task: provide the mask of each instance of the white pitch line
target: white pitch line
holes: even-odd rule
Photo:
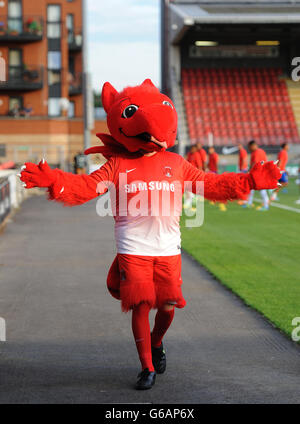
[[[300,209],[298,209],[277,203],[271,202],[270,205],[273,206],[283,209],[298,213],[300,213]]]
[[[279,207],[277,208],[288,210],[293,212],[300,213],[300,209],[298,209],[284,205],[279,203],[272,202],[271,201],[270,206]],[[254,200],[259,202],[262,199],[254,198]]]

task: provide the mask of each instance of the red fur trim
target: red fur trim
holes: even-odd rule
[[[186,304],[186,302],[182,295],[181,286],[159,286],[159,290],[155,290],[152,283],[150,284],[145,283],[141,284],[140,283],[134,284],[124,284],[122,289],[122,283],[120,283],[120,274],[118,262],[118,257],[115,258],[110,268],[107,279],[107,288],[114,299],[121,300],[122,311],[127,312],[132,309],[133,306],[143,302],[148,303],[151,308],[157,308],[161,307],[169,301],[173,301],[177,302],[176,307],[179,308],[183,308]]]
[[[150,284],[144,283],[136,283],[124,284],[123,285],[121,281],[120,288],[121,306],[123,312],[127,312],[132,309],[132,307],[139,304],[143,302],[148,303],[151,308],[155,308],[156,300],[154,286],[151,282]]]
[[[174,305],[178,308],[183,308],[186,304],[186,302],[182,294],[181,288],[180,286],[172,285],[164,285],[160,284],[156,291],[156,307],[159,308],[171,301],[178,302]]]
[[[248,174],[225,173],[220,175],[215,174],[211,173],[206,173],[204,179],[204,197],[210,200],[215,201],[219,201],[224,202],[228,200],[246,199],[250,192],[253,187],[253,182],[252,177]]]

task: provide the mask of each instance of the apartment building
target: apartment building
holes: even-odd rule
[[[5,63],[5,81],[0,82],[0,161],[11,160],[20,163],[26,160],[33,160],[44,154],[51,163],[63,164],[72,161],[74,154],[83,149],[83,102],[82,79],[82,51],[83,47],[82,28],[82,0],[0,0],[0,57],[2,64]],[[104,124],[98,130],[106,129]]]

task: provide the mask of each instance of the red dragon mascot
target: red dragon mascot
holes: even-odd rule
[[[103,105],[107,115],[107,123],[111,134],[97,134],[104,144],[88,149],[85,153],[102,153],[108,162],[89,175],[77,175],[50,168],[44,158],[39,164],[25,163],[20,177],[27,189],[34,187],[47,187],[50,199],[71,206],[82,204],[109,191],[115,222],[115,233],[117,253],[109,272],[107,282],[109,292],[121,302],[123,312],[132,310],[132,328],[142,368],[136,384],[137,390],[149,389],[155,384],[156,373],[162,374],[166,368],[166,355],[163,347],[162,340],[174,317],[174,307],[181,308],[186,304],[181,292],[180,218],[184,185],[189,182],[191,191],[199,194],[199,186],[204,187],[204,197],[213,201],[224,201],[246,198],[251,189],[275,189],[281,176],[279,169],[274,162],[257,163],[249,174],[226,173],[219,175],[198,170],[178,154],[167,151],[175,143],[177,128],[177,114],[172,100],[158,90],[148,78],[140,86],[126,88],[119,93],[108,81],[104,84],[102,92]],[[149,322],[149,312],[151,308],[157,309],[154,326],[151,333]],[[168,207],[162,204],[164,199],[169,199]]]

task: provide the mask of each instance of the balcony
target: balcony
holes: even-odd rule
[[[43,66],[25,65],[19,66],[6,66],[6,81],[0,81],[0,93],[6,91],[32,91],[42,89],[43,85]]]
[[[6,16],[0,16],[0,43],[14,42],[15,43],[33,42],[42,40],[43,36],[43,20],[41,17],[33,16],[25,16],[18,18],[14,18]]]
[[[70,96],[83,94],[82,93],[82,73],[76,72],[78,73],[73,73],[69,72],[68,76],[69,88],[69,94]]]
[[[68,42],[69,50],[72,51],[80,51],[82,48],[82,30],[80,29],[75,29],[77,30],[72,29],[68,29]]]

